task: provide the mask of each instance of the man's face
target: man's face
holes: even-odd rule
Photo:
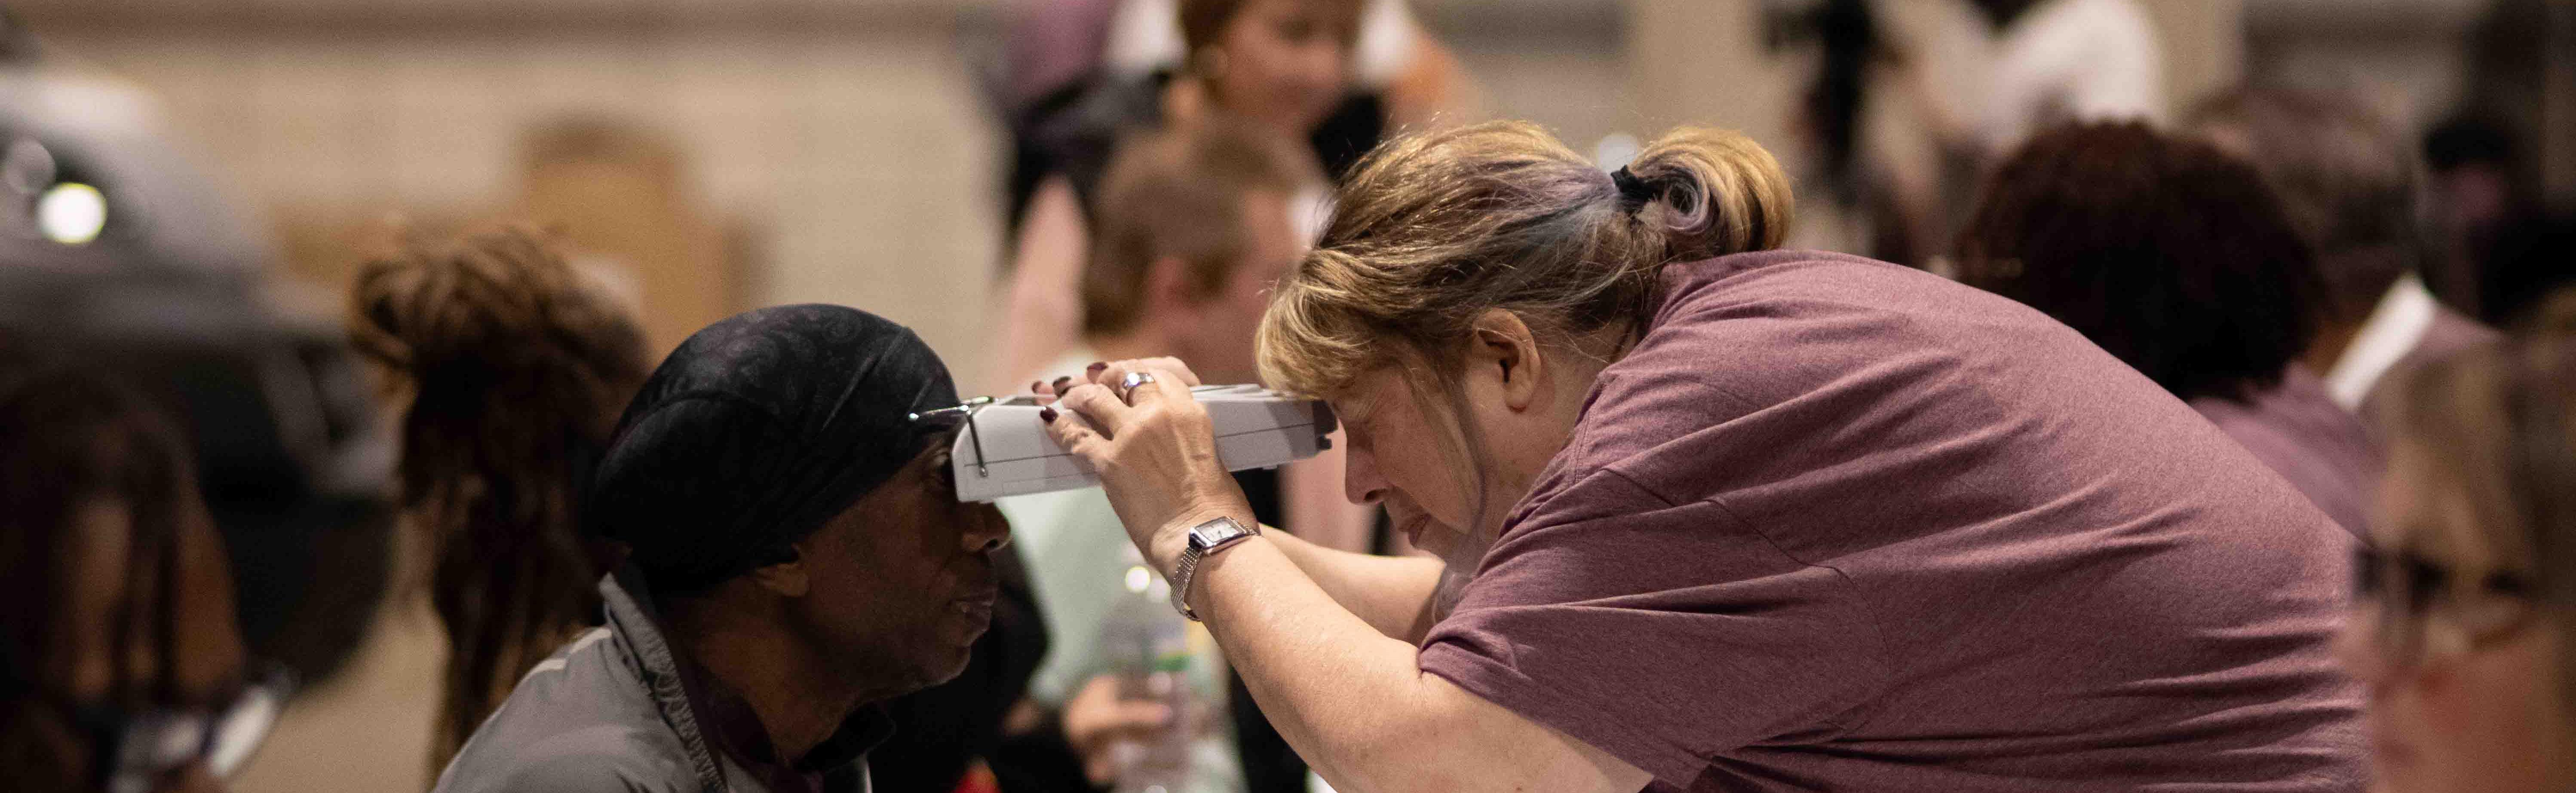
[[[1208,383],[1246,383],[1258,380],[1254,341],[1273,286],[1295,265],[1307,247],[1296,224],[1290,197],[1273,190],[1254,190],[1243,195],[1244,258],[1231,272],[1228,280],[1189,312],[1195,316],[1195,327],[1174,341],[1182,345],[1181,356]]]
[[[972,644],[987,630],[999,589],[989,554],[1006,544],[1010,527],[992,505],[957,502],[951,473],[948,435],[937,437],[903,469],[817,531],[806,543],[804,558],[811,584],[800,605],[806,626],[837,660],[871,675],[888,675],[912,689],[947,681],[963,670]]]

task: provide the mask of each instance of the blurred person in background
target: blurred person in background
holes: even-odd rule
[[[1055,437],[1097,469],[1131,539],[1214,636],[1276,724],[1335,787],[1351,790],[2132,790],[2357,791],[2363,786],[2358,694],[2331,659],[2352,537],[2157,385],[2041,313],[1917,270],[1838,254],[1773,250],[1791,217],[1788,182],[1768,153],[1734,133],[1680,129],[1609,174],[1529,124],[1495,123],[1407,138],[1380,150],[1345,184],[1324,240],[1277,289],[1258,347],[1268,383],[1328,399],[1349,432],[1351,498],[1381,504],[1439,560],[1362,557],[1257,529],[1241,493],[1215,462],[1212,432],[1186,364],[1168,359],[1110,362],[1041,415]]]
[[[1959,246],[1962,281],[2030,305],[2069,325],[2197,410],[2355,535],[2365,531],[2367,493],[2379,470],[2380,457],[2360,419],[2334,401],[2319,377],[2300,361],[2329,298],[2306,243],[2258,172],[2204,142],[2166,136],[2135,122],[2068,126],[2035,137],[1997,170]]]
[[[402,406],[402,503],[415,530],[426,535],[433,564],[430,599],[446,631],[448,655],[430,756],[431,773],[445,766],[465,737],[484,721],[532,666],[600,619],[597,579],[616,564],[609,544],[580,530],[578,495],[624,405],[648,374],[643,335],[626,309],[589,286],[538,231],[512,227],[441,244],[420,244],[363,266],[354,287],[353,340],[358,349],[390,371]]]
[[[2523,150],[2531,144],[2526,135],[2500,120],[2473,113],[2448,120],[2427,133],[2424,142],[2429,220],[2434,230],[2440,274],[2435,290],[2486,322],[2500,326],[2525,321],[2543,297],[2560,287],[2576,283],[2576,217],[2552,216],[2545,205],[2534,156]],[[2528,4],[2505,4],[2499,11]]]
[[[1383,134],[1385,119],[1374,98],[1352,94],[1350,55],[1360,19],[1361,0],[1186,0],[1178,11],[1188,55],[1177,73],[1157,72],[1141,81],[1108,76],[1022,128],[1019,161],[1015,164],[1008,221],[1013,234],[1006,284],[1000,371],[1014,375],[1032,371],[1055,358],[1078,337],[1083,315],[1080,284],[1097,217],[1100,181],[1121,137],[1156,128],[1188,126],[1219,110],[1311,144],[1329,173],[1373,147]]]
[[[2358,593],[2343,649],[2349,667],[2367,686],[2376,741],[2375,770],[2387,793],[2553,793],[2576,788],[2576,649],[2570,645],[2576,610],[2576,293],[2563,292],[2539,310],[2529,335],[2436,360],[2398,377],[2382,406],[2393,435],[2388,478],[2381,488],[2374,546],[2359,559]]]
[[[2282,211],[2312,250],[2323,285],[2316,337],[2300,357],[2307,370],[2322,375],[2329,395],[2340,405],[2373,416],[2363,405],[2375,398],[2388,373],[2495,339],[2494,331],[2437,299],[2422,279],[2418,265],[2427,248],[2420,233],[2415,160],[2394,127],[2350,97],[2270,87],[2244,87],[2211,98],[2192,110],[2185,123],[2193,132],[2260,171],[2281,203]]]
[[[171,132],[154,97],[132,85],[35,59],[0,65],[0,207],[0,324],[39,331],[66,355],[112,363],[122,382],[168,410],[186,438],[197,486],[231,563],[239,629],[254,655],[279,660],[315,687],[338,674],[374,626],[392,562],[392,447],[330,296],[305,292],[271,272],[275,258]]]
[[[1815,62],[1790,125],[1799,133],[1809,171],[1799,175],[1813,201],[1801,211],[1800,241],[1948,273],[1947,249],[1973,203],[1980,176],[2032,132],[2067,122],[2140,119],[2160,122],[2166,114],[2162,46],[2150,15],[2133,0],[1825,0],[1776,6],[1768,19],[1772,48],[1810,51]]]
[[[140,396],[104,374],[32,353],[0,333],[0,615],[0,666],[0,776],[11,790],[33,793],[128,793],[218,790],[262,742],[289,692],[291,678],[276,666],[250,663],[237,623],[224,545],[197,490],[190,457],[176,427]]]
[[[2493,317],[2483,306],[2489,296],[2485,268],[2502,235],[2533,213],[2537,189],[2515,133],[2501,122],[2470,113],[2445,120],[2425,133],[2421,147],[2426,170],[2425,219],[2433,238],[2431,246],[2439,274],[2432,286],[2437,293],[2462,305],[2472,316]]]
[[[1008,526],[992,507],[958,502],[948,452],[962,415],[944,365],[908,328],[852,308],[799,304],[744,312],[701,330],[682,343],[641,386],[603,450],[580,511],[584,523],[630,550],[625,564],[599,583],[607,621],[538,664],[460,750],[435,789],[448,792],[578,790],[869,791],[868,754],[893,728],[879,703],[960,675],[992,616],[1000,593],[991,557],[1008,540]]]
[[[1975,0],[1996,26],[1997,39],[1976,123],[1978,137],[1990,157],[2000,158],[2036,133],[2070,122],[2104,120],[2164,121],[2168,113],[2163,48],[2153,21],[2136,0]]]
[[[1213,383],[1256,382],[1254,339],[1271,287],[1306,250],[1293,203],[1321,183],[1322,175],[1302,147],[1259,124],[1214,117],[1206,123],[1156,133],[1124,144],[1107,173],[1083,281],[1084,324],[1081,345],[1033,374],[1043,381],[1082,373],[1090,362],[1171,355],[1205,364],[1198,370]],[[1060,715],[1070,745],[1083,754],[1094,784],[1110,783],[1109,752],[1115,741],[1164,726],[1162,718],[1138,722],[1150,713],[1114,707],[1103,697],[1113,650],[1098,639],[1124,589],[1125,572],[1140,562],[1106,496],[1096,488],[1003,499],[1055,641],[1033,689],[1036,699]],[[1246,693],[1229,697],[1224,664],[1210,652],[1196,656],[1192,670],[1201,700],[1220,703],[1209,721],[1232,725],[1241,747],[1228,742],[1223,728],[1201,730],[1190,773],[1191,791],[1303,790],[1306,769],[1264,720]],[[1236,473],[1258,520],[1286,526],[1277,471]],[[1162,714],[1198,726],[1200,714]]]
[[[1354,88],[1352,54],[1362,24],[1363,0],[1181,0],[1176,12],[1185,52],[1180,71],[1139,77],[1112,70],[1018,130],[1020,160],[1014,165],[1011,264],[1006,274],[996,357],[1003,378],[992,387],[1013,390],[1080,343],[1086,317],[1086,258],[1094,252],[1105,167],[1123,139],[1161,129],[1183,129],[1224,116],[1308,145],[1327,175],[1337,175],[1382,138],[1387,122],[1382,102]],[[1283,467],[1279,480],[1285,527],[1333,547],[1359,551],[1385,547],[1388,536],[1375,510],[1352,506],[1339,495],[1341,452]],[[1310,242],[1325,200],[1319,190],[1290,197],[1289,209],[1299,214],[1300,242]]]

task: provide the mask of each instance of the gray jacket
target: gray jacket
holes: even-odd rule
[[[771,793],[771,789],[711,741],[676,660],[649,608],[630,595],[617,574],[601,581],[606,626],[585,633],[528,672],[500,708],[474,732],[440,777],[432,793],[512,793],[542,791],[653,791],[659,793]],[[833,793],[868,793],[870,786],[863,747],[850,758],[822,772],[824,790]],[[884,715],[871,711],[853,719],[869,746],[884,736]],[[838,735],[829,744],[849,741]]]

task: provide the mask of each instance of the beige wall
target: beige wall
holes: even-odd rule
[[[276,222],[304,220],[295,213],[369,214],[399,210],[472,211],[507,203],[518,192],[518,137],[529,126],[563,114],[606,114],[635,120],[677,139],[710,210],[759,231],[764,261],[756,263],[750,303],[821,301],[858,305],[915,327],[963,373],[981,366],[985,283],[998,249],[994,202],[998,143],[979,106],[948,14],[749,15],[702,26],[641,26],[576,18],[522,31],[445,17],[397,24],[360,19],[192,30],[185,26],[46,23],[40,9],[35,21],[55,50],[73,60],[127,77],[160,94],[177,129],[203,151],[246,206]]]

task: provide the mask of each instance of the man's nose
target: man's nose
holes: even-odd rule
[[[1006,546],[1010,539],[1011,531],[1008,519],[992,504],[977,504],[972,507],[967,518],[967,530],[962,533],[962,543],[969,552],[980,553],[998,550]]]

